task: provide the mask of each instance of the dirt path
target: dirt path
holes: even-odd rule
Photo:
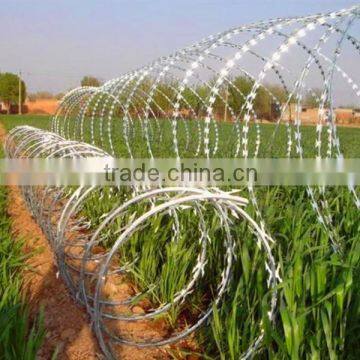
[[[59,359],[69,359],[73,360],[88,359],[101,359],[102,355],[89,324],[89,318],[85,311],[76,305],[72,298],[70,297],[63,281],[57,277],[57,268],[49,245],[40,228],[36,223],[27,209],[21,195],[20,188],[11,186],[9,190],[8,212],[12,220],[12,233],[15,238],[25,239],[24,253],[35,252],[26,262],[31,269],[25,271],[23,275],[24,280],[23,291],[28,295],[31,313],[36,314],[41,306],[44,306],[45,318],[45,325],[47,333],[45,341],[39,353],[38,359],[49,359],[57,349]],[[0,123],[0,139],[2,143],[6,133]]]
[[[26,293],[32,315],[36,314],[43,305],[45,315],[46,339],[38,355],[38,359],[45,360],[50,359],[56,350],[59,359],[81,360],[104,359],[90,326],[90,318],[84,309],[77,305],[71,297],[62,279],[57,276],[57,266],[51,249],[45,236],[29,212],[23,199],[19,188],[11,185],[9,192],[8,212],[12,220],[12,232],[14,239],[19,238],[25,240],[24,253],[32,253],[27,262],[29,270],[24,271],[23,277],[24,281],[23,290]],[[128,360],[145,359],[168,359],[169,356],[164,349],[141,349],[125,346],[117,346],[119,358]],[[0,122],[0,141],[3,143],[6,132]]]
[[[32,313],[36,313],[40,307],[44,306],[45,316],[45,323],[47,334],[45,342],[39,354],[39,359],[50,359],[55,350],[58,349],[58,359],[101,359],[101,352],[98,347],[96,339],[92,333],[87,315],[81,308],[76,305],[70,296],[62,280],[57,277],[57,270],[51,250],[44,235],[29,213],[21,196],[20,190],[16,187],[10,187],[8,212],[12,219],[12,230],[14,237],[19,237],[25,240],[24,253],[35,252],[26,262],[32,269],[24,273],[24,282],[23,289],[28,295]]]

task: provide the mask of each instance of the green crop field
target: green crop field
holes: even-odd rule
[[[21,359],[28,360],[35,359],[37,352],[41,345],[45,335],[43,318],[41,315],[37,318],[30,321],[29,314],[29,309],[25,299],[21,293],[21,282],[22,284],[21,272],[24,268],[26,258],[23,254],[22,250],[23,242],[21,239],[12,239],[10,230],[11,222],[6,210],[7,204],[7,188],[2,186],[0,190],[0,270],[0,326],[1,330],[0,337],[0,349],[1,359]],[[4,156],[2,148],[0,146],[0,157]]]
[[[325,189],[336,233],[342,245],[342,253],[334,253],[327,233],[319,223],[304,187],[264,187],[255,189],[259,209],[265,221],[267,230],[274,238],[273,250],[282,280],[278,287],[278,304],[275,322],[271,324],[268,317],[270,293],[266,283],[265,259],[245,224],[240,224],[232,231],[236,241],[235,255],[237,260],[232,272],[232,281],[224,300],[214,311],[210,324],[196,333],[196,341],[203,357],[211,359],[238,359],[251,345],[263,328],[264,341],[257,359],[338,359],[360,359],[360,223],[358,219],[358,210],[347,188],[341,187]],[[193,215],[192,209],[184,209],[178,216],[181,235],[177,242],[169,241],[175,220],[167,213],[151,218],[140,232],[135,233],[122,251],[120,258],[121,265],[134,264],[129,272],[129,276],[139,289],[148,290],[145,295],[152,303],[161,304],[172,300],[174,296],[189,280],[199,249],[199,219]],[[216,289],[224,263],[223,256],[225,231],[219,219],[205,206],[204,215],[212,241],[208,250],[211,255],[206,266],[206,275],[183,308],[173,308],[166,316],[167,323],[174,325],[178,317],[186,313],[188,318],[196,317]],[[101,220],[101,216],[123,202],[129,191],[123,188],[107,188],[92,193],[85,203],[81,214],[89,220],[92,228],[96,229]],[[134,209],[101,233],[102,246],[109,249],[116,239],[117,231],[130,222],[132,213],[142,214],[151,207],[151,203],[139,203]],[[342,152],[347,157],[358,157],[360,152],[358,143],[360,129],[338,128]],[[41,116],[1,116],[0,120],[8,131],[15,126],[26,124],[41,128],[49,128],[50,118]],[[92,142],[108,151],[112,148],[106,137],[107,126],[96,122],[94,133],[86,123],[83,132],[84,141]],[[219,124],[219,157],[229,156],[236,140],[230,124]],[[163,122],[163,142],[153,144],[154,156],[173,156],[169,122]],[[122,124],[119,120],[111,125],[113,133],[119,132],[112,145],[117,156],[128,156],[122,135]],[[135,156],[148,156],[144,139],[135,123],[131,138]],[[286,148],[286,129],[281,125],[270,156],[283,156]],[[314,127],[304,127],[303,132],[305,155],[311,156],[315,140]],[[262,137],[265,144],[272,141],[274,125],[261,125]],[[184,135],[180,129],[180,146],[183,150],[183,156],[192,156],[195,146],[191,143],[186,153]],[[79,134],[80,130],[73,124],[68,124],[68,134]],[[256,217],[255,209],[250,204],[246,210],[249,215]],[[195,133],[196,122],[189,122],[190,134]],[[248,189],[240,189],[242,196],[248,197]],[[102,125],[105,136],[99,136]],[[255,132],[248,136],[253,140]],[[258,156],[269,155],[265,151]],[[154,126],[154,131],[161,131]]]
[[[0,115],[0,121],[3,125],[6,130],[8,131],[17,126],[26,125],[32,126],[43,129],[48,129],[50,125],[51,120],[51,116],[35,115]]]
[[[111,153],[111,149],[109,137],[109,123],[95,120],[93,124],[89,121],[84,121],[83,130],[80,129],[79,121],[68,121],[64,126],[65,137],[78,140],[82,133],[83,140],[94,144]],[[276,125],[271,124],[260,124],[260,139],[262,143],[258,157],[286,157],[287,135],[287,128],[281,124],[275,132]],[[153,136],[149,136],[155,140],[151,144],[154,157],[174,157],[172,130],[170,121],[161,118],[157,123],[150,121],[149,129],[153,132]],[[17,126],[28,125],[43,129],[50,130],[51,126],[51,117],[40,115],[27,115],[23,116],[15,115],[0,115],[0,120],[7,131]],[[360,146],[358,140],[360,136],[360,128],[338,127],[337,132],[340,141],[342,154],[348,158],[360,156]],[[232,124],[228,123],[219,123],[218,129],[219,135],[219,150],[215,157],[230,157],[234,155],[234,148],[236,147],[237,135]],[[180,122],[178,129],[179,148],[183,157],[189,157],[193,156],[198,143],[198,125],[196,121],[187,121],[187,131],[190,135],[190,142],[186,148],[186,127]],[[131,132],[128,135],[134,158],[149,157],[141,127],[138,121],[133,121]],[[111,123],[110,130],[113,135],[112,138],[114,154],[119,157],[128,157],[128,151],[125,145],[123,123],[120,119],[114,118]],[[304,151],[304,157],[313,157],[316,138],[315,126],[303,126],[301,130],[302,136],[302,144]],[[249,153],[251,154],[255,147],[254,142],[256,134],[255,128],[251,126],[249,132]],[[326,152],[326,128],[324,127],[322,136],[324,145],[322,151]],[[214,138],[214,131],[210,131],[210,144]],[[162,135],[162,142],[157,141],[160,131]],[[91,136],[91,126],[93,130]],[[200,157],[205,155],[200,153]]]

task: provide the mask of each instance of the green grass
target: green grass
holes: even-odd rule
[[[7,200],[7,188],[0,185],[0,292],[0,359],[12,360],[29,360],[36,359],[37,352],[43,341],[45,334],[42,313],[34,321],[30,321],[28,307],[21,293],[21,283],[22,281],[21,272],[25,265],[25,257],[22,251],[22,241],[11,238],[10,225],[10,220],[6,212]],[[3,157],[2,146],[0,149],[0,157]]]
[[[119,118],[113,118],[110,125],[106,117],[103,122],[96,118],[92,123],[91,118],[86,117],[81,128],[79,119],[72,119],[63,126],[65,137],[78,140],[82,137],[85,142],[91,143],[111,153],[113,148],[116,157],[128,157],[129,153],[124,136],[124,122]],[[174,150],[171,121],[167,119],[159,119],[157,123],[154,119],[149,121],[148,130],[153,157],[172,157],[176,155]],[[258,157],[285,157],[287,148],[287,129],[285,125],[280,125],[275,133],[275,124],[260,124],[261,134],[261,145]],[[181,157],[194,157],[198,146],[198,126],[204,127],[204,123],[192,120],[178,122],[177,128],[179,152]],[[234,151],[237,145],[238,136],[232,123],[218,123],[219,142],[216,157],[234,157]],[[341,143],[341,149],[345,157],[353,157],[360,156],[360,145],[358,139],[360,135],[360,128],[353,128],[339,127],[337,132]],[[150,156],[146,144],[146,140],[139,121],[134,121],[128,133],[129,144],[134,158],[145,158]],[[315,157],[314,147],[316,140],[315,126],[303,126],[301,130],[302,136],[302,145],[304,149],[304,157]],[[250,157],[255,150],[256,130],[254,126],[250,125],[248,137]],[[326,126],[322,131],[323,155],[326,156],[327,138]],[[215,130],[211,125],[209,135],[211,144],[215,144]],[[292,137],[293,147],[292,156],[296,156],[295,149],[294,130],[292,130]],[[202,148],[197,157],[206,157]],[[111,137],[109,133],[109,127],[111,131]],[[189,137],[185,136],[188,131]]]
[[[50,127],[51,118],[50,116],[42,115],[0,115],[0,121],[4,126],[7,131],[8,131],[17,126],[27,125],[43,129],[47,129],[47,131]]]
[[[318,221],[303,187],[263,187],[256,189],[258,204],[268,230],[276,240],[273,249],[283,282],[278,287],[279,297],[275,323],[270,325],[267,316],[270,293],[267,288],[263,254],[257,246],[247,226],[239,222],[232,230],[237,244],[235,251],[237,260],[233,270],[231,285],[225,299],[215,313],[209,326],[197,333],[197,339],[203,353],[211,359],[237,359],[249,347],[260,332],[260,323],[264,331],[264,342],[255,358],[262,359],[360,359],[360,231],[359,212],[346,188],[327,188],[326,194],[333,217],[334,226],[343,247],[342,255],[334,253],[328,236]],[[140,232],[135,233],[119,255],[122,264],[134,262],[129,275],[141,290],[151,288],[147,296],[155,303],[160,304],[172,299],[174,295],[189,280],[189,271],[198,254],[199,220],[189,208],[179,213],[181,235],[177,242],[171,241],[173,218],[165,214],[151,218]],[[204,213],[210,236],[213,240],[208,250],[210,255],[206,268],[206,276],[182,309],[176,308],[168,315],[169,324],[174,325],[179,315],[192,319],[208,304],[219,278],[224,262],[222,258],[224,231],[218,219],[206,208]],[[128,194],[122,187],[110,195],[109,189],[93,194],[86,202],[82,212],[90,221],[94,229],[101,221],[100,216],[122,202]],[[116,239],[116,231],[130,221],[133,211],[138,216],[151,208],[148,202],[136,206],[104,231],[102,245],[109,248]],[[360,129],[338,128],[343,153],[347,157],[359,157],[360,151],[359,135]],[[220,124],[220,156],[229,156],[234,145],[235,138],[230,124]],[[153,142],[155,156],[172,157],[170,127],[168,122],[163,122],[163,142]],[[29,117],[11,117],[1,117],[7,128],[29,121],[33,126],[44,127],[47,121],[43,118]],[[134,150],[134,156],[148,156],[145,143],[136,123],[131,144]],[[286,129],[280,126],[271,156],[283,156],[286,148]],[[127,156],[127,151],[123,140],[120,121],[112,126],[119,136],[113,138],[116,155]],[[313,156],[314,127],[303,127],[305,156]],[[196,135],[186,150],[184,130],[179,130],[180,147],[184,156],[191,156],[196,148]],[[95,144],[109,151],[110,145],[105,135],[102,141],[98,129],[93,136]],[[262,125],[263,142],[270,144],[274,125]],[[91,141],[90,130],[84,127],[84,140]],[[246,210],[251,216],[255,217],[254,209],[249,205]],[[189,122],[192,135],[196,126],[195,122]],[[70,124],[70,134],[78,131]],[[248,197],[247,189],[243,189],[241,195]],[[250,138],[254,139],[254,130],[250,129]]]
[[[259,157],[281,157],[286,155],[287,134],[285,125],[281,125],[274,136],[275,124],[260,124],[261,130],[261,145]],[[152,150],[155,157],[169,157],[174,156],[171,123],[166,119],[160,119],[157,126],[154,121],[150,121],[149,127]],[[17,126],[28,125],[48,130],[51,128],[51,117],[40,115],[0,115],[0,120],[8,131]],[[106,151],[111,152],[111,148],[108,133],[108,124],[105,120],[101,126],[98,120],[94,120],[93,131],[93,136],[91,136],[91,122],[86,117],[83,128],[83,140],[89,143],[93,143]],[[345,157],[360,157],[360,128],[338,127],[337,132],[340,140],[341,150]],[[237,135],[232,124],[226,123],[219,123],[219,149],[216,157],[230,157],[234,155],[234,148],[236,147]],[[180,153],[183,157],[192,157],[196,150],[198,142],[197,133],[198,122],[194,121],[187,121],[188,131],[190,135],[190,142],[186,148],[186,132],[183,124],[179,122],[178,131],[178,137]],[[128,152],[123,135],[123,123],[119,118],[114,118],[111,123],[112,139],[115,155],[119,157],[128,157]],[[140,158],[149,156],[139,121],[135,121],[133,125],[129,138],[134,157]],[[313,149],[316,139],[314,126],[305,126],[301,128],[304,157],[313,157],[315,154]],[[70,138],[79,139],[81,131],[77,121],[71,121],[66,126],[66,132]],[[254,141],[256,134],[255,129],[252,125],[249,131],[249,154],[255,149]],[[327,142],[326,128],[324,126],[322,137],[323,141],[324,155],[326,150]],[[211,143],[214,138],[214,131],[211,127],[210,135]],[[157,140],[161,132],[162,136],[161,141]],[[201,152],[198,157],[205,156]],[[295,156],[295,148],[292,155]],[[292,136],[294,144],[294,134]]]
[[[360,288],[360,224],[358,220],[358,211],[346,188],[333,189],[329,206],[334,210],[334,222],[344,248],[343,255],[334,254],[329,238],[318,222],[304,188],[271,187],[257,190],[259,205],[269,231],[277,241],[273,248],[283,281],[279,286],[278,311],[274,325],[270,325],[266,316],[270,294],[266,286],[266,276],[263,253],[258,249],[248,228],[242,223],[235,228],[237,262],[233,270],[233,280],[225,300],[215,314],[210,327],[203,328],[198,335],[199,342],[211,358],[236,359],[245,351],[260,332],[259,323],[263,323],[265,331],[265,342],[258,357],[279,359],[328,358],[357,359],[360,355]],[[199,250],[197,242],[199,225],[198,220],[188,209],[179,214],[179,220],[182,231],[178,242],[171,241],[173,219],[167,215],[154,217],[137,233],[133,235],[130,241],[119,254],[121,264],[136,262],[130,271],[131,279],[143,290],[157,286],[147,294],[153,303],[161,304],[172,299],[175,293],[187,283],[191,267]],[[209,261],[205,269],[206,275],[201,284],[185,303],[185,312],[191,312],[191,319],[208,303],[203,294],[210,296],[219,280],[219,273],[223,265],[222,259],[224,234],[218,220],[212,217],[212,212],[205,212],[211,241]],[[123,194],[115,191],[110,195],[108,190],[101,196],[95,193],[86,203],[82,213],[90,219],[96,229],[100,215],[115,206],[115,200],[120,204]],[[135,211],[138,216],[149,209],[150,204],[146,203],[135,207],[102,233],[104,241],[102,245],[109,248],[116,239],[116,231],[131,221],[131,216]],[[176,307],[168,316],[169,324],[174,325],[180,310]],[[246,211],[255,218],[254,210],[249,206]]]
[[[312,210],[301,189],[280,189],[270,189],[271,195],[261,198],[261,208],[270,231],[275,237],[277,243],[274,249],[281,267],[280,273],[283,279],[279,287],[279,312],[274,326],[270,326],[263,317],[265,328],[265,345],[258,358],[290,358],[294,359],[313,358],[317,359],[330,358],[339,358],[354,359],[359,358],[360,335],[358,330],[360,325],[359,262],[360,252],[358,210],[354,208],[352,201],[344,189],[338,189],[338,195],[332,200],[347,211],[342,212],[343,218],[338,230],[343,237],[345,253],[342,257],[333,253],[326,234],[317,222]],[[251,317],[256,306],[264,313],[267,308],[261,310],[269,296],[259,284],[257,279],[262,270],[257,267],[253,268],[254,254],[251,261],[250,278],[244,271],[239,273],[230,293],[228,302],[224,302],[213,322],[212,329],[217,346],[223,359],[237,359],[240,353],[246,349],[250,342],[245,341],[250,330],[256,323]],[[242,240],[237,253],[242,255],[244,239]],[[251,254],[251,246],[247,243],[246,252]],[[247,263],[239,256],[243,264]]]

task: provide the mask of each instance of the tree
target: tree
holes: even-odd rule
[[[0,76],[0,100],[6,104],[8,108],[8,113],[10,113],[10,106],[16,103],[19,107],[19,78],[16,74],[8,73],[2,73]],[[26,95],[26,86],[24,82],[25,81],[21,81],[21,97],[22,105],[25,101]]]
[[[101,85],[101,81],[95,77],[91,76],[84,76],[82,80],[81,81],[81,86],[86,86],[99,87]]]
[[[152,109],[157,116],[163,116],[167,114],[171,111],[173,103],[175,100],[176,93],[174,89],[178,88],[177,87],[177,83],[164,80],[166,81],[161,82],[157,85],[156,90],[153,97],[152,105]]]
[[[304,104],[306,106],[311,108],[315,108],[319,107],[319,104],[322,93],[322,90],[317,88],[313,89],[312,90],[312,91],[307,93],[305,97]],[[326,102],[325,106],[327,104]]]
[[[182,102],[182,107],[188,108],[190,106],[196,115],[197,116],[204,115],[206,110],[205,108],[206,100],[208,97],[210,93],[210,89],[203,85],[197,85],[193,90],[189,87],[185,87],[185,89],[182,94],[182,95],[184,99]],[[188,105],[185,105],[185,99],[186,101]]]
[[[51,93],[47,91],[39,91],[35,93],[29,93],[27,97],[29,101],[35,101],[39,99],[45,99],[47,100],[55,98],[53,97],[55,96]]]
[[[236,115],[244,115],[244,111],[246,107],[246,101],[252,90],[254,85],[254,80],[244,76],[239,76],[231,80],[233,81],[231,86],[230,83],[227,87],[228,95],[228,103],[232,110]],[[262,118],[269,119],[271,115],[271,109],[272,103],[271,98],[268,93],[264,88],[265,87],[260,86],[256,91],[256,95],[253,102],[253,108],[258,118]],[[225,98],[226,93],[222,96]]]
[[[229,105],[235,113],[235,114],[239,115],[242,110],[244,109],[247,96],[249,95],[254,84],[254,81],[244,76],[239,76],[232,80],[232,86],[228,85],[227,87],[228,93],[228,103]]]
[[[59,93],[54,96],[56,100],[61,100],[65,95],[65,94],[61,92]]]

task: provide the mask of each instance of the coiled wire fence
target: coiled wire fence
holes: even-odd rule
[[[64,97],[52,122],[52,133],[27,126],[15,128],[7,137],[6,152],[12,158],[143,157],[246,157],[295,157],[342,158],[341,137],[335,125],[341,120],[335,110],[337,94],[346,91],[356,100],[360,95],[359,76],[346,59],[359,55],[360,43],[351,31],[358,28],[359,6],[340,11],[304,17],[276,19],[234,28],[207,38],[191,46],[97,87],[82,87],[71,91]],[[257,190],[251,186],[241,189],[177,187],[106,189],[99,187],[53,187],[23,186],[23,192],[27,203],[52,245],[61,274],[74,297],[87,308],[102,350],[108,358],[116,357],[116,343],[142,347],[167,345],[186,338],[208,320],[215,306],[221,302],[231,281],[232,271],[237,260],[234,255],[237,244],[241,239],[233,229],[243,223],[263,253],[270,295],[268,317],[270,322],[274,320],[277,301],[277,285],[281,280],[273,252],[274,242],[258,204]],[[159,285],[156,281],[146,288],[127,287],[127,276],[141,260],[135,255],[129,259],[126,254],[135,250],[128,244],[170,222],[165,243],[159,240],[157,251],[162,252],[168,242],[181,242],[190,229],[186,213],[195,219],[191,230],[195,239],[194,256],[185,283],[164,302],[149,302],[142,313],[131,313],[128,308],[141,301]],[[202,299],[198,313],[161,332],[154,332],[148,337],[126,332],[124,324],[138,323],[148,325],[155,322],[163,315],[194,301],[194,290],[206,284],[207,275],[215,271],[217,281]],[[337,232],[330,202],[332,193],[324,187],[307,187],[308,198],[335,251],[342,253],[341,237]],[[309,97],[315,103],[317,127],[301,126],[307,109],[304,105]],[[263,331],[260,322],[258,332],[242,358],[252,357],[261,346]],[[214,244],[220,236],[222,244],[216,249],[222,269],[213,269]],[[98,218],[93,221],[84,216],[84,210],[99,205]],[[349,191],[358,209],[360,204],[356,187],[349,185]],[[210,231],[212,219],[219,222],[220,234]],[[255,212],[254,219],[247,213],[248,199]],[[271,118],[273,124],[266,127],[261,124],[266,116]],[[109,197],[113,199],[104,211],[100,205]],[[261,99],[268,101],[268,114],[264,113],[265,105]],[[318,91],[314,90],[314,84],[322,84]],[[237,192],[246,193],[246,197],[238,196]],[[136,250],[141,253],[143,244]]]

